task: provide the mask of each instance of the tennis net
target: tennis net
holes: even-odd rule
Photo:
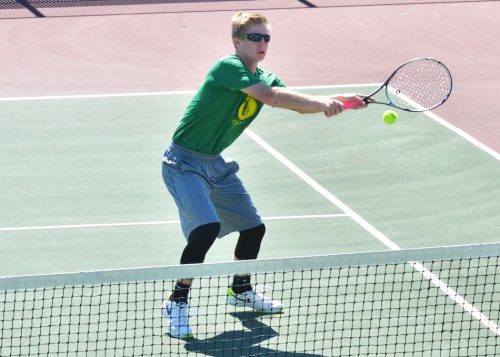
[[[0,356],[180,356],[293,356],[500,356],[500,243],[277,259],[207,264],[0,278]],[[190,323],[195,337],[186,341],[173,338],[166,333],[166,323],[160,312],[161,303],[171,291],[175,280],[180,277],[195,277],[190,295]],[[267,295],[282,302],[284,309],[280,315],[264,315],[225,304],[226,289],[234,275],[251,272],[257,287],[264,287]]]

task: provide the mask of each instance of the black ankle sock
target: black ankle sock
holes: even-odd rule
[[[235,293],[238,294],[244,293],[244,292],[253,290],[252,289],[252,285],[250,283],[250,275],[235,275],[233,279],[232,288]]]
[[[188,299],[188,295],[190,290],[190,285],[184,284],[178,281],[177,280],[174,290],[171,295],[170,294],[169,300],[174,301],[178,303],[183,302],[183,303],[187,303]]]

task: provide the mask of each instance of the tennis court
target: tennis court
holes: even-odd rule
[[[399,123],[389,126],[381,120],[381,107],[375,105],[362,112],[345,112],[341,118],[327,120],[320,116],[303,116],[278,109],[267,109],[251,128],[254,137],[244,136],[225,154],[240,162],[241,173],[269,228],[262,252],[263,258],[386,249],[390,248],[366,229],[372,226],[391,242],[404,248],[491,242],[497,241],[500,232],[499,215],[500,194],[498,187],[500,168],[496,159],[423,114],[402,114]],[[7,168],[0,184],[5,188],[2,209],[2,275],[25,274],[176,264],[184,243],[178,223],[177,211],[159,175],[162,154],[191,94],[170,93],[155,95],[2,101],[2,116],[9,119],[2,131],[2,167]],[[210,261],[232,260],[234,235],[217,242],[209,256]],[[358,222],[318,191],[319,186],[335,197],[365,221]],[[258,143],[259,138],[303,172],[300,177]],[[365,91],[369,88],[332,88],[336,91],[354,90]],[[308,92],[327,92],[333,89],[307,89]],[[305,174],[313,179],[315,184],[306,183]]]
[[[259,257],[263,259],[500,242],[500,166],[494,138],[499,136],[493,118],[486,124],[485,142],[476,136],[482,121],[470,128],[461,124],[469,109],[462,109],[466,74],[453,53],[448,53],[458,85],[449,103],[435,113],[420,114],[399,112],[399,122],[389,126],[381,120],[385,107],[374,105],[362,111],[347,111],[337,118],[299,114],[266,107],[250,128],[224,155],[238,160],[241,175],[268,228]],[[187,60],[193,71],[187,74],[184,82],[178,78],[182,65],[169,58],[165,60],[177,69],[163,92],[157,82],[145,86],[132,70],[127,84],[112,81],[78,93],[76,87],[91,88],[78,73],[78,65],[87,70],[85,60],[76,60],[71,84],[49,80],[58,71],[45,73],[42,66],[39,76],[47,75],[46,89],[24,87],[23,76],[17,89],[8,72],[6,78],[12,90],[0,98],[0,182],[2,201],[0,208],[0,277],[8,276],[151,267],[177,264],[184,244],[175,206],[161,179],[161,157],[179,120],[207,66],[199,67],[203,55],[212,56],[227,49],[216,45],[201,56]],[[325,273],[312,263],[298,279],[314,300],[323,317],[318,333],[325,342],[317,349],[307,336],[312,321],[300,326],[307,312],[294,305],[293,280],[286,274],[262,278],[292,309],[280,317],[264,317],[226,308],[220,295],[213,305],[205,306],[208,292],[193,293],[199,301],[200,334],[189,344],[161,335],[136,343],[149,345],[142,350],[127,345],[127,333],[138,334],[142,325],[134,325],[133,333],[118,325],[115,346],[108,347],[118,355],[155,355],[166,352],[161,346],[170,343],[170,354],[224,355],[224,347],[236,355],[287,355],[295,352],[302,356],[393,354],[407,353],[395,341],[394,316],[384,316],[383,307],[374,314],[379,321],[367,329],[354,323],[339,327],[334,321],[373,321],[357,308],[357,294],[366,292],[366,282],[384,285],[377,299],[393,299],[395,294],[387,285],[401,284],[403,292],[415,292],[423,300],[404,300],[412,312],[421,310],[400,323],[418,326],[427,324],[429,329],[423,332],[405,327],[404,334],[422,336],[406,342],[424,355],[498,355],[498,337],[498,257],[439,263],[429,268],[465,296],[494,323],[489,330],[435,288],[411,283],[423,274],[399,257],[384,256],[381,261],[401,264],[393,268],[399,278],[358,277],[352,288],[332,286],[325,296],[342,295],[349,304],[334,311],[320,289]],[[75,8],[37,8],[38,13],[47,15],[45,27],[22,18],[0,22],[6,31],[33,25],[42,33],[70,22],[75,26],[73,34],[91,30],[91,24],[127,24],[132,27],[151,18],[147,31],[157,32],[156,24],[167,19],[168,25],[182,29],[173,36],[179,42],[184,24],[209,14],[216,20],[230,17],[230,11],[217,6],[239,7],[237,2],[214,2],[212,11],[158,12],[127,18],[108,11],[117,9],[110,2],[105,9],[88,7],[82,18],[67,14]],[[291,82],[300,91],[316,94],[373,91],[377,83],[360,84],[342,73],[336,86],[316,68],[308,78],[297,72]],[[163,328],[157,302],[171,289],[170,270],[158,270],[167,280],[151,287],[129,287],[138,300],[132,300],[137,317],[141,314],[154,321],[152,331]],[[320,14],[387,11],[425,13],[421,7],[408,4],[354,8],[342,3],[339,8],[322,3],[326,9],[313,9],[304,2],[288,11],[275,2],[267,8],[277,21],[280,15],[304,15],[302,7]],[[231,260],[237,235],[230,235],[215,243],[206,260],[211,263]],[[393,66],[385,59],[370,68],[357,69],[355,76],[370,81],[383,80]],[[445,339],[446,352],[430,352],[425,344],[432,338]],[[88,355],[106,355],[101,344],[92,342]],[[443,10],[474,5],[453,3],[430,5]],[[430,331],[443,322],[453,331],[447,335]],[[273,61],[271,53],[269,67],[289,66],[281,56]],[[438,45],[417,50],[433,51],[447,59],[445,50]],[[446,307],[426,309],[421,305],[438,299]],[[298,335],[287,345],[283,325]],[[125,270],[117,281],[133,281],[133,271]],[[336,340],[361,340],[360,344],[338,346]],[[497,9],[495,2],[479,2],[474,11],[484,6]],[[408,50],[392,59],[394,63],[414,53]],[[277,270],[278,260],[258,268]],[[68,355],[69,350],[62,349],[42,353]],[[104,68],[110,53],[103,53],[99,67]],[[379,339],[371,334],[376,329],[386,331]],[[41,39],[34,51],[50,44]],[[389,346],[372,352],[369,345]],[[340,273],[342,284],[354,282]],[[236,266],[228,266],[221,273],[233,272]],[[117,65],[117,78],[126,72]],[[76,333],[95,337],[91,330]],[[275,52],[288,50],[282,42]],[[152,81],[156,69],[144,76]],[[218,29],[213,36],[220,37],[226,32]],[[320,38],[307,45],[319,47]],[[262,7],[259,1],[251,1],[251,6]],[[96,296],[112,295],[105,289]],[[121,305],[111,299],[108,306]],[[82,290],[82,302],[89,292]],[[204,275],[199,268],[194,276]],[[429,320],[439,310],[437,319]],[[204,3],[185,6],[208,6]],[[147,277],[148,271],[136,274]]]
[[[262,252],[263,257],[275,257],[388,249],[391,242],[403,248],[493,242],[497,241],[500,233],[499,216],[500,193],[498,186],[500,171],[498,160],[424,114],[401,113],[400,122],[390,126],[381,121],[382,107],[374,105],[364,111],[347,112],[338,118],[327,120],[321,116],[304,116],[277,109],[267,109],[251,128],[252,136],[245,135],[225,155],[239,161],[242,175],[269,228]],[[6,168],[1,185],[5,188],[2,209],[2,275],[25,274],[176,264],[184,243],[178,223],[177,211],[159,175],[162,154],[191,94],[168,93],[152,95],[121,96],[3,101],[1,105],[4,119],[2,134],[2,167]],[[219,241],[209,253],[209,261],[232,260],[234,235]],[[373,87],[361,88],[340,88],[302,89],[311,93],[352,90],[365,92]],[[350,216],[330,200],[332,195],[354,212]],[[298,175],[286,166],[285,158],[297,167]],[[283,157],[276,158],[260,140]],[[23,254],[23,264],[18,264],[19,254]],[[372,227],[380,233],[369,232]]]
[[[375,104],[364,111],[345,112],[341,118],[326,121],[323,117],[307,117],[269,108],[226,155],[237,158],[248,187],[265,218],[268,233],[262,249],[261,259],[460,244],[496,242],[499,232],[498,160],[425,114],[401,114],[402,121],[390,127],[380,119],[380,109]],[[177,212],[159,178],[160,157],[176,121],[164,120],[164,113],[179,118],[191,93],[166,93],[144,95],[2,101],[2,112],[15,125],[4,126],[2,167],[9,168],[2,177],[2,187],[8,187],[1,213],[5,223],[1,230],[2,276],[131,268],[177,264],[184,243],[177,220]],[[192,295],[196,311],[198,337],[186,344],[162,335],[162,319],[154,313],[171,284],[168,279],[149,287],[127,285],[125,294],[138,300],[120,304],[120,284],[71,289],[71,306],[90,306],[87,314],[92,315],[92,306],[98,306],[97,319],[84,317],[77,332],[65,327],[64,316],[75,316],[75,311],[57,308],[54,313],[62,319],[39,324],[62,326],[48,335],[65,336],[56,349],[45,346],[41,336],[37,353],[109,353],[110,349],[122,355],[169,353],[211,355],[254,355],[298,353],[303,356],[354,355],[373,353],[369,346],[377,346],[377,353],[407,353],[394,336],[416,333],[418,337],[404,342],[424,354],[440,346],[453,355],[495,355],[495,335],[447,299],[441,309],[431,304],[431,311],[422,302],[445,297],[437,288],[422,287],[419,273],[404,262],[402,272],[390,267],[388,277],[365,277],[363,268],[351,278],[353,266],[340,271],[341,286],[330,286],[332,278],[321,270],[265,275],[261,284],[268,287],[290,307],[288,313],[276,320],[242,311],[228,312],[219,287],[228,279],[202,280]],[[497,263],[488,258],[459,263],[458,269],[480,271],[479,277],[445,270],[457,262],[432,264],[431,272],[455,278],[459,274],[458,286],[477,301],[476,294],[484,289],[492,296],[481,303],[494,323],[497,316],[492,307],[498,299],[498,290],[489,292],[483,277],[498,278]],[[394,297],[393,284],[401,286],[400,295],[417,293],[418,299],[399,303],[419,313],[396,321],[405,327],[391,327],[396,318],[377,311],[375,301],[367,313],[355,310],[362,302],[355,299],[372,284],[380,302]],[[236,234],[217,241],[207,257],[209,262],[231,260]],[[39,296],[33,291],[33,310],[52,311],[68,292],[45,292]],[[304,298],[304,288],[322,312],[310,318],[314,327],[300,322],[308,310],[294,304]],[[130,322],[116,323],[117,333],[107,331],[121,305],[126,319],[148,317],[155,325]],[[458,331],[435,337],[435,313],[443,323]],[[369,89],[361,88],[302,88],[309,93]],[[307,328],[314,328],[322,343],[319,349],[308,337]],[[367,330],[353,322],[344,322],[346,318],[366,322],[373,327]],[[326,296],[337,298],[336,304],[324,299],[325,290],[318,288],[329,280]],[[471,346],[456,341],[469,341],[472,335],[483,341]],[[212,306],[207,300],[208,290],[217,298]],[[376,327],[388,336],[369,335]],[[298,280],[302,297],[292,294]],[[344,313],[337,303],[343,299],[347,301]],[[457,315],[466,317],[466,322],[453,322]],[[83,349],[70,343],[76,336]],[[157,331],[141,340],[143,331]],[[414,321],[429,328],[420,332]],[[30,294],[22,290],[22,299],[30,299]],[[334,341],[356,341],[360,343],[339,344]],[[139,278],[126,271],[127,280]],[[105,324],[106,332],[94,328]],[[295,332],[294,344],[287,339]],[[5,307],[13,296],[5,296]]]

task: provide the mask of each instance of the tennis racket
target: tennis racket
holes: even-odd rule
[[[385,82],[378,89],[368,96],[363,99],[368,104],[374,103],[387,105],[410,112],[419,112],[431,110],[443,104],[449,97],[452,90],[452,77],[450,72],[446,66],[441,62],[435,59],[429,58],[415,58],[399,66]],[[374,100],[373,96],[382,91],[384,90],[386,102]],[[356,106],[356,102],[348,102],[344,104],[344,109],[350,109]]]

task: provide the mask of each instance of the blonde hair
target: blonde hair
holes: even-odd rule
[[[240,38],[245,35],[245,33],[249,26],[256,24],[270,25],[267,19],[265,16],[258,13],[251,13],[243,11],[238,11],[232,18],[232,38],[236,37]]]

